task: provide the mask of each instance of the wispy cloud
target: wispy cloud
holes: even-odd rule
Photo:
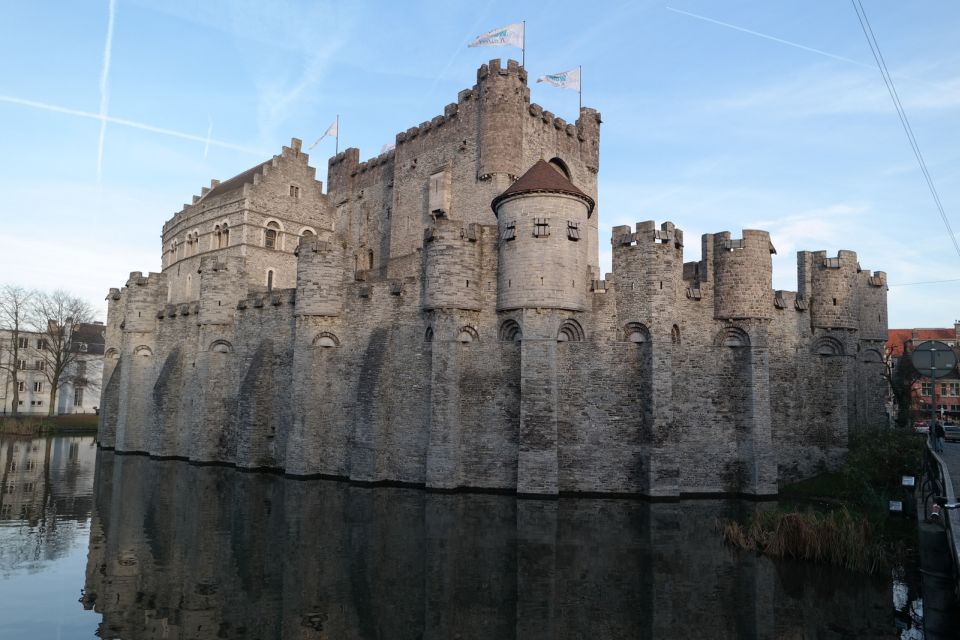
[[[207,157],[211,139],[213,126],[212,118],[208,114],[208,128],[206,140],[205,142],[203,155],[205,159]]]
[[[147,131],[173,137],[197,142],[259,156],[269,155],[269,153],[262,150],[243,146],[206,137],[154,126],[149,124],[100,114],[12,96],[0,95],[0,102],[10,103],[31,108],[65,114],[85,118],[105,121],[109,123]]]
[[[109,97],[109,75],[112,53],[112,42],[116,11],[116,0],[109,0],[108,23],[104,52],[99,84],[100,92],[100,106],[99,110],[100,124],[97,158],[97,180],[100,181],[102,177],[102,165]]]

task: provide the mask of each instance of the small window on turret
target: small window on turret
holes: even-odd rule
[[[579,230],[579,223],[572,221],[568,221],[568,239],[573,241],[577,241],[580,239]]]
[[[534,218],[534,228],[533,233],[534,237],[546,237],[550,235],[549,228],[549,218]]]
[[[510,241],[515,239],[515,222],[506,222],[501,240],[506,241]]]
[[[298,198],[300,197],[300,187],[295,185],[290,185],[290,192],[289,192],[291,197]]]

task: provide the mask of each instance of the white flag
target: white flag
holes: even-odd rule
[[[387,143],[382,146],[380,152],[381,155],[388,152],[395,150],[395,143]]]
[[[520,48],[524,48],[524,23],[514,23],[503,27],[492,30],[479,36],[467,45],[470,47],[497,46],[514,46]]]
[[[545,82],[553,86],[565,89],[571,89],[579,91],[581,87],[581,72],[579,66],[578,68],[570,70],[542,76],[537,79],[537,82]]]
[[[335,120],[327,129],[323,135],[319,138],[309,147],[308,146],[308,151],[311,150],[319,144],[325,137],[330,136],[338,138],[338,119]]]

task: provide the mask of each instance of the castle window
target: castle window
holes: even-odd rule
[[[534,237],[546,237],[550,235],[549,230],[549,218],[534,218],[534,228],[533,233]]]
[[[569,221],[568,222],[567,232],[569,240],[576,241],[580,239],[579,228],[579,222]]]
[[[374,263],[374,254],[372,250],[368,250],[368,269],[373,269]]]
[[[582,327],[576,320],[570,319],[565,319],[561,325],[558,332],[557,339],[558,342],[578,342],[584,340],[584,333]]]
[[[290,196],[295,198],[299,198],[300,196],[300,187],[295,185],[290,185],[289,192]]]
[[[224,222],[222,229],[222,242],[221,247],[228,247],[230,243],[229,242],[229,231],[228,224]]]
[[[568,167],[564,161],[558,157],[554,157],[549,161],[549,165],[559,173],[569,180],[571,179],[571,175]]]
[[[213,249],[219,248],[221,245],[221,230],[220,225],[215,225],[214,231],[214,235],[211,240],[212,248]]]
[[[506,319],[500,327],[499,336],[500,341],[507,342],[520,342],[522,339],[522,331],[518,323],[512,319]]]
[[[265,237],[264,246],[269,249],[278,249],[278,243],[277,245],[279,225],[275,222],[271,222],[267,224],[267,228],[265,232]]]
[[[507,222],[504,227],[503,234],[501,239],[504,241],[509,241],[514,240],[516,236],[515,227],[516,226],[515,222]]]
[[[273,285],[274,271],[272,270],[268,270],[267,275],[267,287],[268,291],[272,291]]]
[[[677,345],[681,344],[681,336],[680,329],[678,325],[674,324],[671,331],[671,343]]]

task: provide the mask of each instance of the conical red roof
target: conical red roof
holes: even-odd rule
[[[588,216],[592,214],[595,204],[594,200],[575,186],[558,170],[542,159],[536,162],[528,171],[492,201],[491,205],[495,215],[501,202],[513,196],[531,193],[560,193],[573,196],[582,199],[588,206]]]

